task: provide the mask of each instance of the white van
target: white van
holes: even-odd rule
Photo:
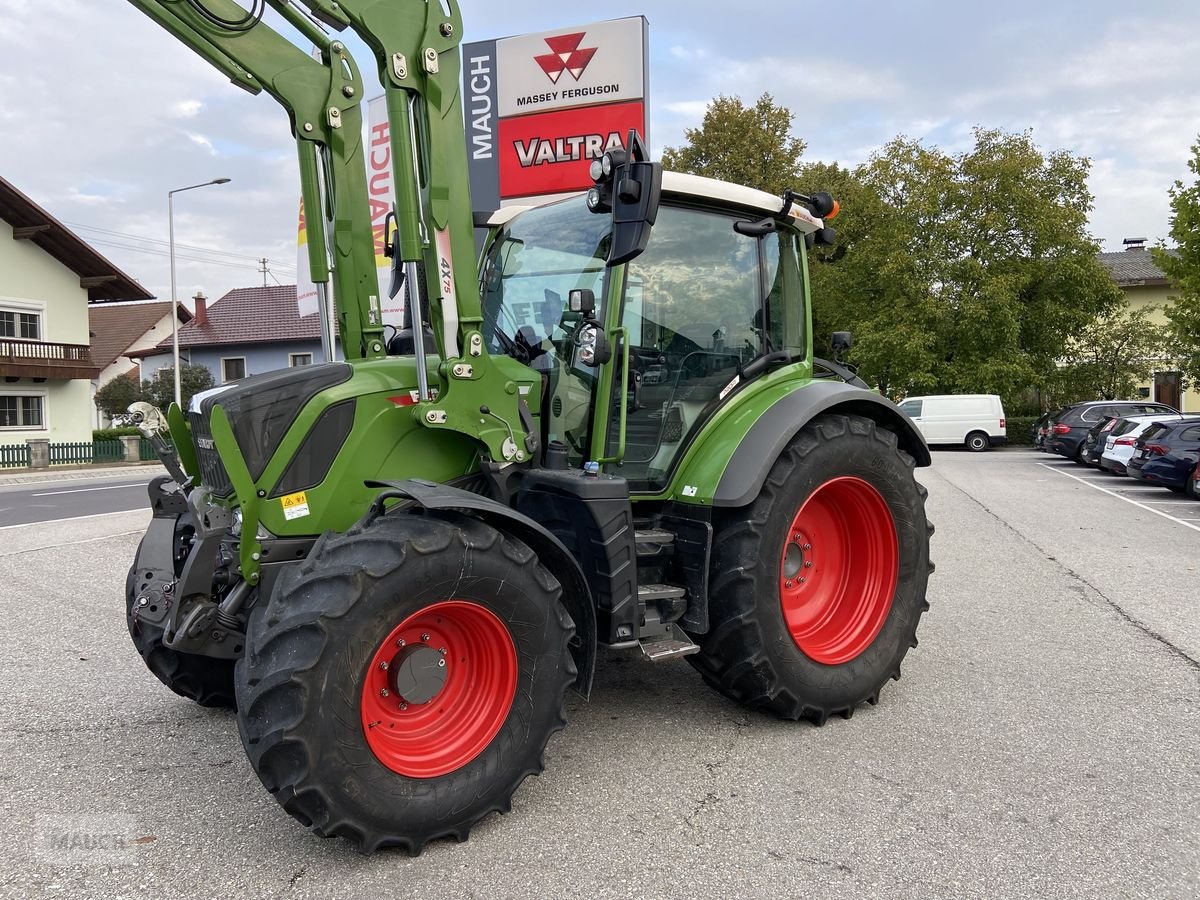
[[[1005,415],[999,395],[939,395],[908,397],[898,407],[911,418],[930,445],[945,444],[961,444],[973,451],[981,451],[993,446],[1007,443]]]

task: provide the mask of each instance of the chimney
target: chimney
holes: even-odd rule
[[[1123,239],[1123,243],[1127,252],[1144,251],[1147,238],[1143,237],[1131,237]]]
[[[194,322],[196,326],[203,327],[207,325],[207,318],[206,297],[202,291],[198,291],[194,298]]]

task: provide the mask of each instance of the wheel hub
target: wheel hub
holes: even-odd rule
[[[428,703],[440,693],[445,685],[449,674],[446,658],[437,650],[425,644],[404,647],[394,656],[389,668],[391,687],[401,701],[414,705]]]
[[[840,665],[857,657],[871,645],[886,621],[898,579],[898,548],[895,524],[887,503],[873,486],[861,478],[842,476],[823,483],[809,496],[790,523],[779,562],[780,604],[787,629],[799,649],[811,659],[827,665]]]

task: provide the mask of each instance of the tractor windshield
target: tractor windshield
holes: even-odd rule
[[[596,370],[577,361],[572,349],[578,316],[565,309],[571,289],[592,289],[596,300],[595,319],[603,321],[611,222],[610,217],[592,214],[579,196],[524,212],[506,224],[487,251],[481,272],[481,288],[484,318],[484,337],[490,351],[510,355],[543,374],[542,420],[544,440],[562,440],[570,446],[572,459],[578,463],[585,451]]]

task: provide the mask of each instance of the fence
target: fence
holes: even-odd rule
[[[125,451],[123,443],[119,438],[92,442],[75,442],[53,443],[48,444],[50,466],[119,463],[125,461]],[[25,468],[30,466],[30,451],[27,443],[0,446],[0,469]],[[159,459],[150,441],[143,438],[139,440],[139,460],[152,461]]]

